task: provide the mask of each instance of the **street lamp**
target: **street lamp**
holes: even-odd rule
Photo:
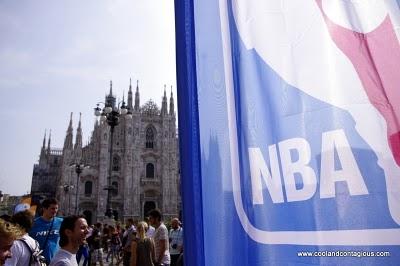
[[[100,117],[100,122],[106,122],[110,127],[110,138],[109,161],[109,165],[108,174],[107,185],[103,190],[107,190],[107,194],[106,209],[105,216],[112,219],[113,213],[111,203],[111,194],[114,189],[111,183],[112,171],[112,162],[113,142],[114,128],[119,124],[119,120],[120,116],[124,116],[129,119],[133,118],[132,117],[132,113],[128,109],[124,101],[121,101],[122,105],[117,107],[113,106],[109,103],[98,103],[96,109],[94,107],[95,115]],[[105,104],[103,110],[99,106],[99,104]]]
[[[65,194],[68,194],[68,215],[70,215],[71,199],[71,197],[69,193],[70,189],[74,188],[74,186],[73,185],[65,184],[60,187],[64,190]]]
[[[78,201],[79,185],[79,181],[80,175],[84,169],[89,167],[81,163],[75,163],[70,165],[71,167],[75,167],[75,171],[77,175],[76,184],[75,202],[75,210],[74,214],[77,215],[78,213]]]

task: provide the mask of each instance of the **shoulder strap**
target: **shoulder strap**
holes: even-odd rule
[[[32,249],[25,240],[21,238],[22,239],[19,239],[26,247],[29,251],[30,252],[29,265],[31,265],[33,252]]]
[[[54,221],[56,218],[57,217],[53,217],[53,219],[50,226],[49,230],[47,232],[46,238],[43,244],[42,250],[43,249],[44,250],[46,249],[46,245],[48,241],[50,233],[53,227]]]

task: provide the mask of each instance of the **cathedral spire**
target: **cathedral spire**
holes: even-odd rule
[[[135,95],[135,104],[134,109],[135,111],[139,111],[140,105],[140,101],[139,88],[139,84],[138,86],[139,81],[137,79],[137,83]]]
[[[166,85],[164,83],[164,95],[162,99],[162,102],[161,115],[166,115],[168,114],[167,105],[166,89]]]
[[[71,111],[70,116],[69,126],[67,130],[72,132],[72,121],[73,111],[72,113]]]
[[[77,156],[77,158],[80,157],[81,153],[82,145],[82,137],[81,120],[81,114],[80,112],[78,126],[76,136],[74,148],[74,150]]]
[[[72,117],[73,113],[71,112],[70,116],[70,120],[69,125],[67,131],[66,137],[65,138],[64,145],[63,149],[72,149],[73,145],[72,143],[73,137],[73,132],[72,121]]]
[[[45,131],[43,141],[42,150],[46,149],[45,148],[46,136],[46,129]]]
[[[47,161],[46,158],[47,158],[46,153],[46,129],[44,135],[43,143],[40,154],[39,160],[39,164],[41,165],[45,165]]]
[[[48,155],[50,153],[50,149],[51,139],[51,128],[49,133],[48,144],[47,149]]]
[[[133,109],[133,103],[132,88],[131,79],[130,77],[130,82],[128,94],[128,108],[131,112]]]
[[[110,80],[110,86],[109,95],[106,95],[105,100],[106,105],[110,106],[114,108],[116,103],[116,99],[113,95],[112,88],[112,80]]]
[[[92,130],[89,143],[93,143],[91,142],[96,141],[96,136],[98,136],[99,132],[99,120],[97,119],[96,118],[94,124],[93,128],[93,132]]]
[[[172,84],[171,86],[171,90],[170,99],[169,113],[172,117],[174,114],[174,102],[172,88]]]

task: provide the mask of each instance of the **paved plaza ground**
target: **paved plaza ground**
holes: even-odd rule
[[[123,265],[122,263],[122,259],[121,262],[118,264],[116,263],[115,258],[112,262],[111,259],[111,257],[107,263],[106,260],[107,254],[108,253],[104,252],[103,257],[103,265],[106,266],[110,266],[119,265],[122,266]],[[82,257],[81,260],[79,264],[79,266],[83,266],[83,262],[84,260]],[[100,265],[98,262],[97,265]],[[91,265],[86,265],[89,266]]]

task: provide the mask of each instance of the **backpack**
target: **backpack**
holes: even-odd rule
[[[43,250],[40,250],[39,245],[37,241],[35,241],[36,245],[34,248],[30,247],[27,242],[23,239],[19,239],[27,248],[30,252],[31,255],[29,261],[29,265],[36,266],[45,266],[47,265],[45,257],[42,254]]]

